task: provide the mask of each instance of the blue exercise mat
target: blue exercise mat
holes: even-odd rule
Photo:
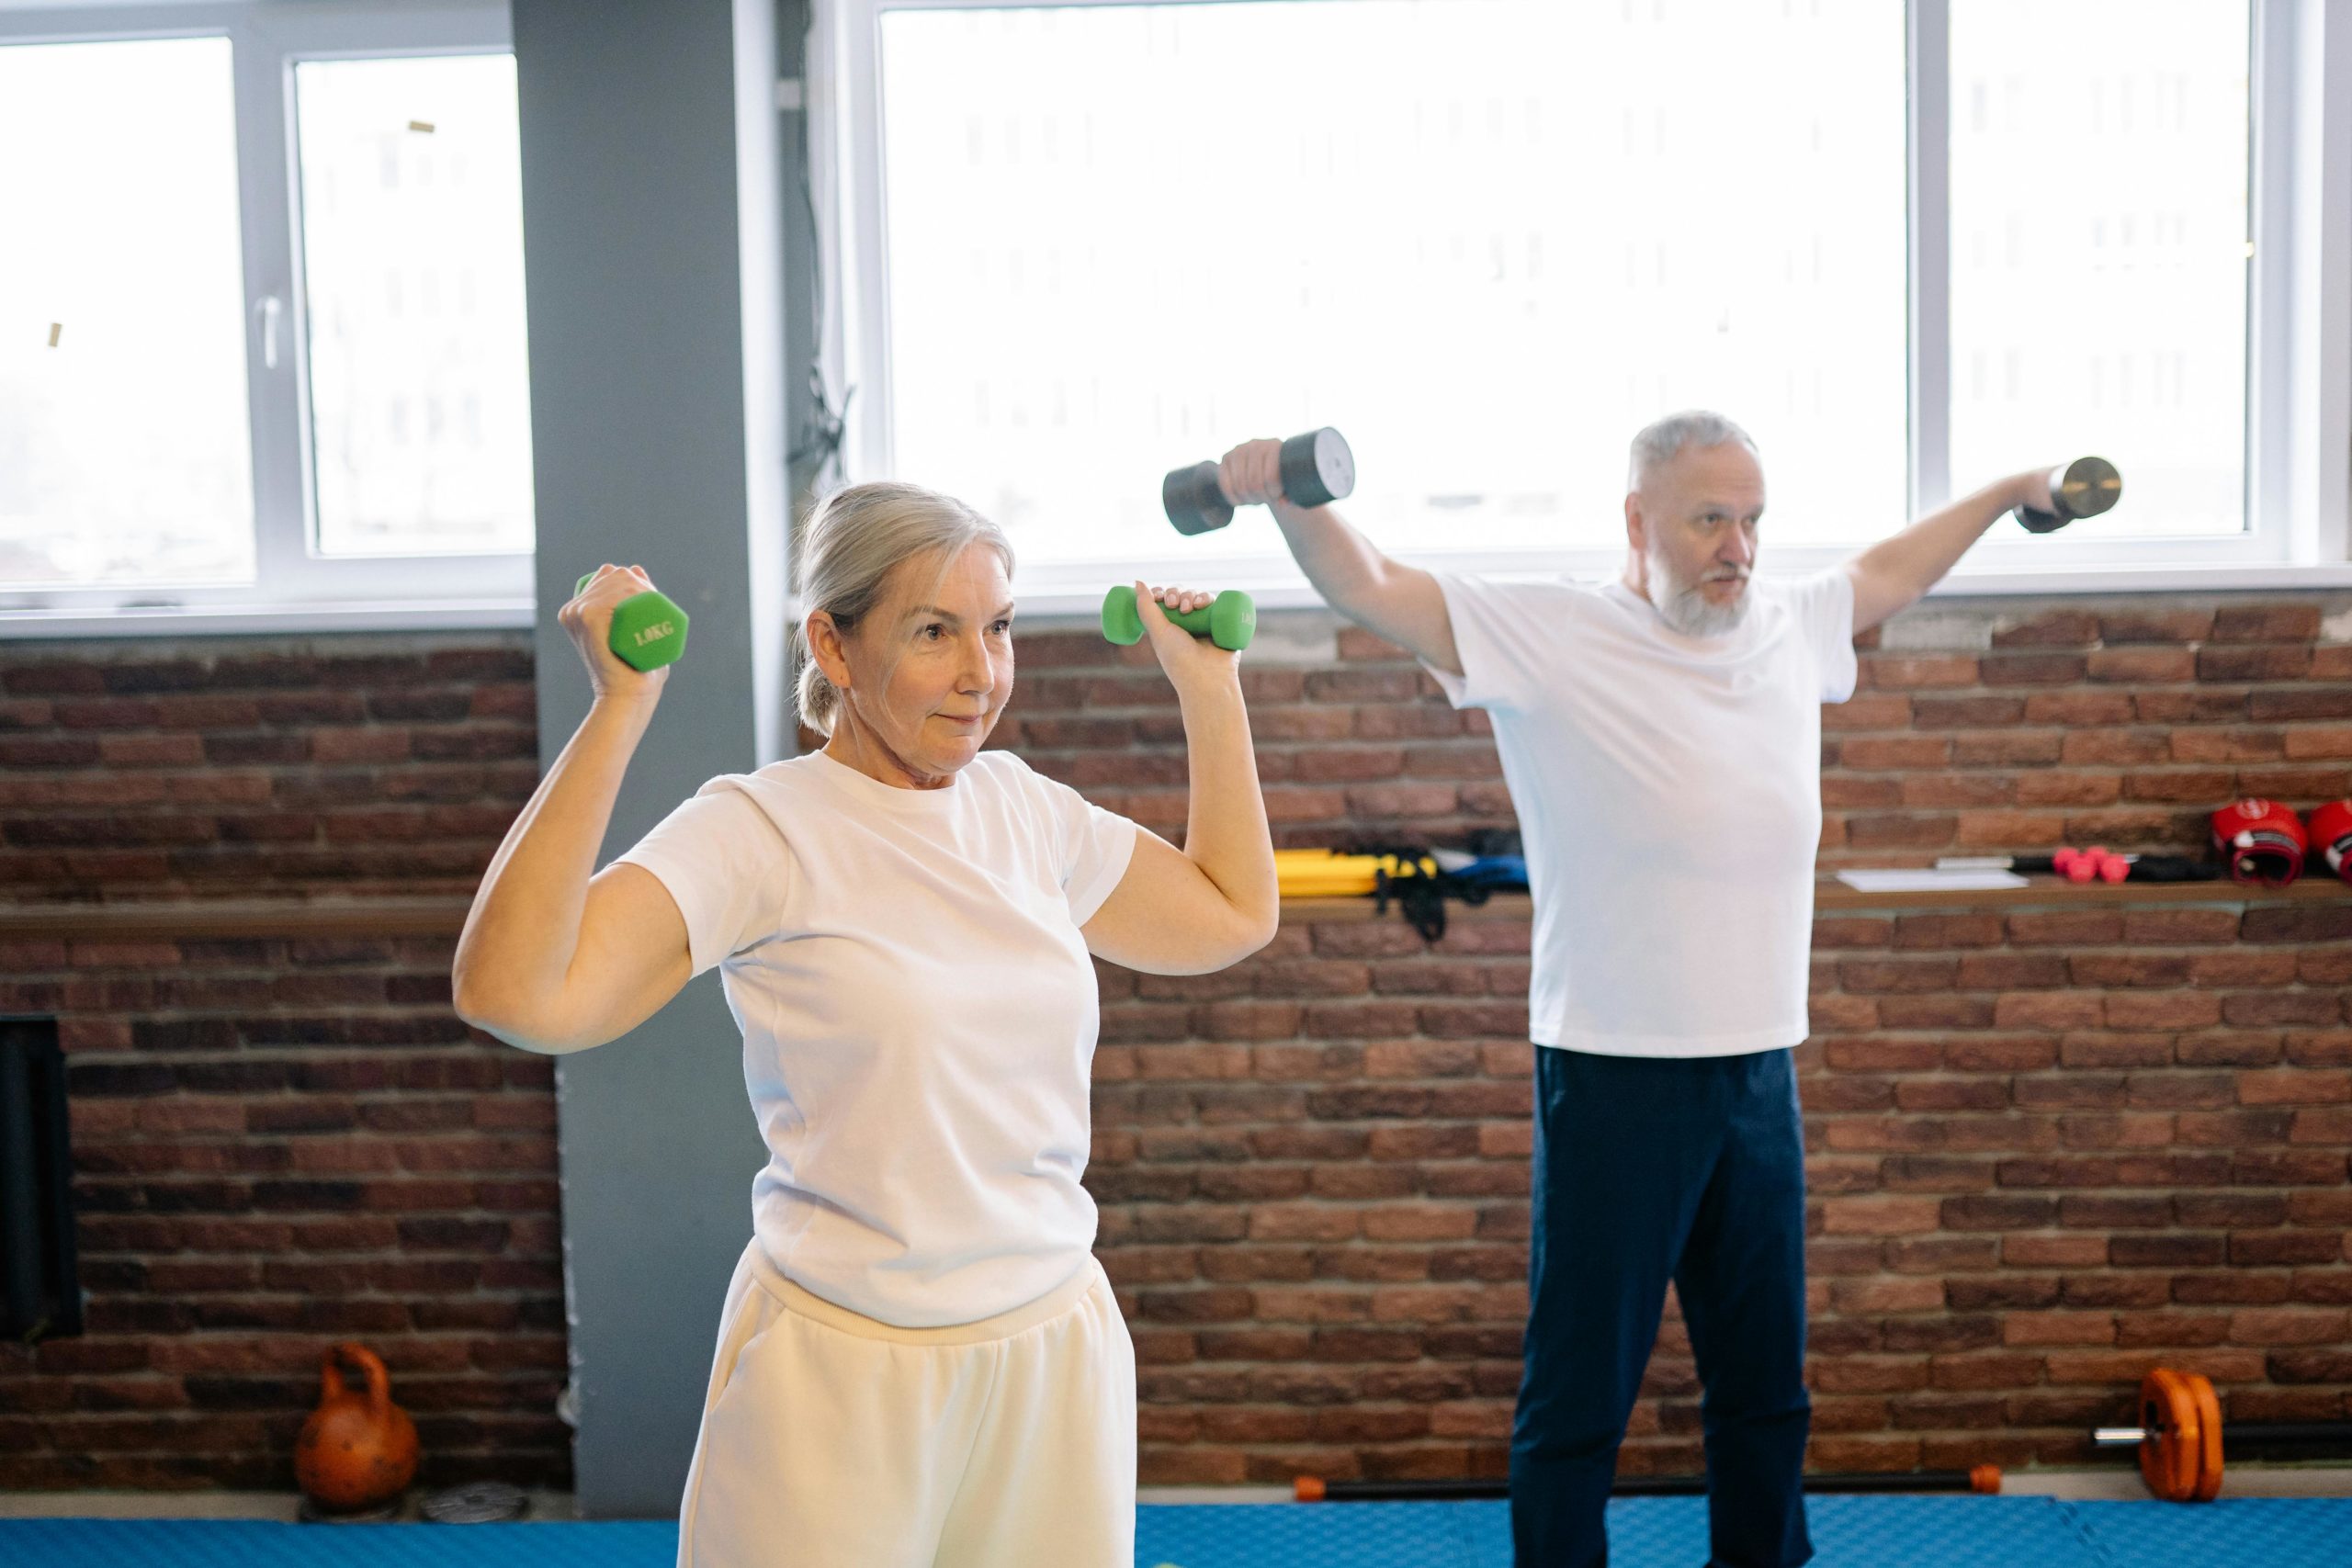
[[[1511,1568],[1507,1504],[1481,1502],[1447,1504],[1370,1503],[1298,1506],[1170,1506],[1139,1508],[1136,1568]],[[2089,1550],[2064,1510],[2046,1498],[1822,1496],[1807,1503],[1818,1568],[2106,1568]],[[1687,1568],[1709,1556],[1704,1498],[1620,1498],[1608,1505],[1612,1568]]]
[[[2155,1503],[2068,1503],[2035,1497],[1829,1495],[1807,1500],[1819,1568],[2120,1568],[2166,1559],[2206,1568],[2342,1568],[2352,1560],[2352,1499],[2248,1499],[2190,1506]],[[253,1521],[0,1519],[0,1568],[673,1568],[676,1526],[666,1521],[481,1525],[300,1526]],[[1137,1568],[1510,1568],[1507,1505],[1498,1502],[1150,1506],[1138,1508]],[[1619,1568],[1684,1568],[1707,1557],[1703,1498],[1621,1498],[1609,1505],[1613,1563]]]
[[[2192,1506],[2135,1502],[2085,1502],[2069,1505],[2089,1540],[2101,1553],[2100,1568],[2129,1568],[2168,1562],[2211,1568],[2340,1568],[2352,1563],[2352,1498],[2223,1499]]]
[[[677,1555],[677,1527],[671,1521],[478,1525],[292,1525],[264,1521],[35,1519],[0,1521],[0,1568],[673,1568]]]

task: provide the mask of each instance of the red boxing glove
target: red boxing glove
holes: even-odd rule
[[[2211,821],[2213,841],[2223,856],[2233,880],[2283,888],[2294,882],[2301,870],[2309,843],[2302,825],[2290,808],[2261,797],[2248,797],[2213,813]]]
[[[2328,870],[2348,883],[2352,883],[2352,799],[2333,802],[2316,808],[2308,818],[2308,841]]]

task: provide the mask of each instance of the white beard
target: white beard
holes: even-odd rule
[[[1727,604],[1713,604],[1705,597],[1702,584],[1681,578],[1659,553],[1651,552],[1645,555],[1652,601],[1668,626],[1679,633],[1694,637],[1713,637],[1730,632],[1742,625],[1751,602],[1744,586],[1739,595]]]

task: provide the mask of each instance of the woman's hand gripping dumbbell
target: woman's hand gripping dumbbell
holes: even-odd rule
[[[1255,606],[1250,595],[1238,590],[1227,590],[1212,598],[1202,592],[1170,589],[1150,591],[1166,619],[1177,627],[1231,653],[1246,649],[1255,636]],[[1100,616],[1103,637],[1114,645],[1130,646],[1142,639],[1147,631],[1135,585],[1125,584],[1113,587],[1106,595]]]
[[[578,580],[574,597],[559,610],[558,620],[571,637],[588,666],[596,696],[657,693],[666,681],[668,666],[683,656],[690,617],[667,596],[653,589],[641,567],[619,568],[607,564]]]
[[[1238,697],[1237,654],[1253,638],[1255,608],[1248,594],[1233,590],[1216,595],[1173,587],[1148,587],[1140,582],[1114,587],[1106,594],[1102,615],[1103,636],[1122,647],[1147,639],[1182,704],[1221,691]]]
[[[1222,462],[1204,461],[1168,472],[1163,480],[1163,508],[1176,530],[1190,536],[1229,525],[1238,506],[1284,501],[1302,509],[1321,506],[1351,494],[1355,470],[1351,449],[1337,430],[1326,426],[1278,442],[1269,439],[1245,443],[1227,453]]]

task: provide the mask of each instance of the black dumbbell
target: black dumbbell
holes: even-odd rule
[[[1348,496],[1353,489],[1354,470],[1351,451],[1336,428],[1325,427],[1290,437],[1281,444],[1279,468],[1283,493],[1295,506],[1317,507]],[[1220,528],[1231,522],[1236,510],[1220,485],[1218,462],[1206,461],[1168,472],[1162,483],[1163,508],[1177,531],[1190,536]]]
[[[2098,515],[2112,508],[2120,498],[2122,488],[2119,471],[2106,459],[2095,456],[2080,457],[2063,468],[2051,471],[2050,485],[2055,510],[2050,512],[2021,505],[2013,513],[2021,526],[2035,534],[2049,534],[2074,521]]]

